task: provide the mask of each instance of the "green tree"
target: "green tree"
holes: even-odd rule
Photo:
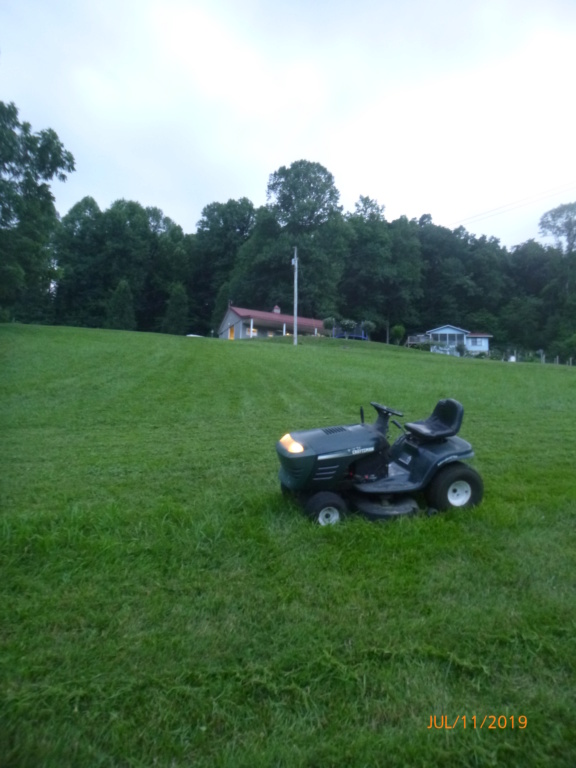
[[[286,227],[290,234],[295,234],[314,230],[334,216],[341,214],[340,196],[331,173],[319,163],[302,160],[292,163],[289,167],[283,166],[270,175],[267,191],[268,206],[281,226]]]
[[[558,272],[562,259],[561,251],[552,247],[543,245],[533,239],[513,248],[506,265],[507,275],[510,286],[511,295],[518,296],[540,296],[545,288]]]
[[[112,204],[108,210],[101,212],[93,198],[87,197],[74,206],[63,219],[54,236],[53,252],[58,268],[55,305],[57,323],[103,328],[108,323],[109,299],[122,279],[128,282],[132,291],[137,330],[157,331],[161,329],[172,284],[176,282],[189,285],[191,272],[191,238],[184,235],[181,228],[164,215],[158,208],[145,208],[136,202],[120,200]]]
[[[61,324],[90,327],[102,327],[105,323],[109,292],[115,288],[114,284],[106,288],[102,285],[106,266],[104,258],[105,238],[103,223],[103,214],[93,197],[85,197],[73,206],[63,218],[54,235],[53,242],[53,253],[57,266],[55,304],[56,322]]]
[[[466,296],[463,317],[464,326],[470,328],[469,316],[482,311],[496,314],[510,295],[510,282],[507,275],[509,254],[505,248],[501,247],[497,238],[479,237],[468,237],[467,249],[463,254],[463,263],[466,273]],[[477,330],[489,330],[481,328]]]
[[[566,337],[562,340],[553,343],[550,350],[551,354],[554,356],[558,355],[561,359],[562,362],[566,362],[571,359],[573,365],[576,358],[576,332],[571,335]]]
[[[323,328],[331,332],[333,331],[337,324],[336,318],[332,316],[333,317],[328,317],[324,319],[323,320]]]
[[[122,279],[128,281],[134,297],[134,306],[137,317],[141,308],[142,296],[150,263],[152,243],[156,236],[152,233],[147,211],[137,202],[122,200],[115,201],[106,211],[101,212],[93,199],[88,197],[72,208],[62,222],[62,226],[55,240],[55,255],[61,274],[57,289],[58,316],[61,322],[96,327],[106,327],[109,297]]]
[[[347,230],[338,204],[339,194],[331,174],[320,164],[302,160],[281,168],[270,176],[267,192],[268,205],[256,212],[254,225],[249,237],[239,250],[229,280],[222,283],[216,300],[213,322],[218,323],[230,299],[235,304],[270,310],[276,303],[286,311],[293,303],[293,271],[291,263],[295,247],[299,251],[299,313],[306,316],[321,317],[336,312],[338,300],[338,287],[347,246]]]
[[[546,347],[543,317],[543,303],[541,299],[536,297],[513,297],[502,309],[500,318],[507,342],[519,345],[528,350]]]
[[[473,332],[482,332],[492,334],[496,341],[500,340],[502,335],[499,317],[497,313],[482,309],[475,312],[468,313],[466,317],[466,328]]]
[[[476,295],[477,289],[472,278],[467,274],[466,257],[469,245],[469,234],[463,229],[453,232],[446,228],[433,224],[429,218],[422,217],[418,225],[418,236],[420,243],[422,259],[422,280],[423,294],[421,304],[421,322],[426,330],[446,323],[462,326],[470,297]]]
[[[303,233],[298,237],[292,239],[292,243],[298,247],[299,271],[298,287],[299,291],[299,311],[306,316],[320,318],[336,313],[340,302],[339,288],[342,278],[349,246],[349,230],[344,220],[339,214],[327,220],[315,230]],[[290,282],[292,284],[292,272]]]
[[[162,326],[163,332],[168,334],[183,335],[187,333],[189,321],[188,314],[188,300],[185,288],[181,283],[176,283],[172,285],[166,307],[166,314]]]
[[[20,303],[25,305],[27,296],[49,295],[54,274],[51,254],[47,244],[58,220],[49,183],[53,180],[65,181],[67,173],[74,171],[74,157],[64,147],[53,129],[46,129],[34,134],[29,123],[19,121],[17,107],[12,103],[0,102],[0,252],[2,256],[0,266],[0,307],[10,312]]]
[[[64,218],[55,239],[54,253],[60,272],[56,293],[57,313],[60,322],[93,327],[104,327],[107,322],[108,302],[110,296],[121,280],[126,280],[130,285],[134,298],[134,307],[137,318],[141,312],[144,291],[151,262],[152,250],[159,236],[152,231],[148,212],[137,202],[122,200],[115,201],[106,211],[101,212],[93,199],[88,196],[74,206]]]
[[[136,326],[136,320],[134,310],[134,301],[132,292],[129,284],[127,280],[123,279],[119,282],[108,303],[107,320],[107,327],[111,329],[124,330],[135,330]]]
[[[254,231],[250,238],[240,250],[229,284],[218,300],[219,316],[220,320],[228,299],[239,305],[250,306],[262,309],[271,309],[276,303],[284,309],[293,306],[293,270],[291,264],[295,246],[298,250],[299,266],[299,313],[304,316],[322,317],[336,312],[338,300],[338,286],[342,272],[345,254],[347,250],[347,228],[340,214],[336,213],[312,228],[282,225],[273,207],[258,209]]]
[[[253,233],[257,220],[256,211],[250,200],[244,197],[238,200],[229,200],[225,203],[211,203],[202,210],[202,217],[198,223],[195,237],[194,258],[192,273],[193,294],[198,322],[205,333],[214,323],[218,324],[222,317],[228,302],[228,286],[240,249]]]
[[[361,326],[365,334],[370,338],[371,334],[373,334],[376,329],[376,324],[369,320],[362,321]]]
[[[405,328],[402,324],[398,324],[393,326],[390,330],[390,339],[391,343],[399,346],[406,333]]]
[[[391,270],[387,280],[386,288],[385,311],[387,327],[394,324],[400,324],[413,327],[420,323],[420,309],[423,303],[422,298],[423,293],[422,286],[423,265],[421,244],[419,238],[419,230],[415,222],[409,220],[405,217],[401,217],[389,224],[389,229],[391,241]]]
[[[339,321],[339,325],[344,332],[346,340],[349,336],[353,332],[358,324],[356,320],[344,318]]]
[[[395,272],[392,260],[392,246],[389,227],[384,217],[384,207],[367,197],[361,196],[356,204],[354,213],[347,215],[346,219],[349,236],[349,243],[339,287],[339,309],[344,316],[362,317],[374,323],[376,329],[384,332],[388,319],[390,291]]]
[[[138,202],[121,199],[114,202],[104,214],[102,222],[104,237],[104,246],[102,256],[106,268],[100,275],[103,288],[107,292],[116,285],[120,279],[127,279],[134,294],[137,313],[140,308],[141,298],[150,264],[151,251],[157,241],[157,235],[152,231],[149,212]]]
[[[214,326],[221,320],[230,300],[236,305],[271,310],[277,303],[285,310],[288,304],[292,305],[292,273],[290,264],[293,248],[291,241],[282,230],[271,211],[266,208],[260,208],[256,213],[256,222],[251,236],[239,250],[230,278],[222,286],[217,298],[213,319]]]
[[[561,205],[545,213],[541,218],[539,224],[540,233],[545,236],[549,235],[555,238],[557,247],[561,249],[565,255],[574,252],[576,245],[576,202]]]
[[[181,227],[165,216],[160,209],[154,207],[145,209],[148,220],[149,233],[144,282],[140,294],[137,317],[138,329],[145,331],[160,331],[171,287],[174,282],[181,282],[185,287],[192,286],[193,255],[195,235],[184,235]]]

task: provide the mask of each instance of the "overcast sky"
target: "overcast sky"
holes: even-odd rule
[[[333,174],[345,210],[351,210],[361,194],[384,204],[387,220],[431,214],[434,222],[452,228],[462,224],[472,233],[498,237],[508,247],[537,237],[539,216],[559,204],[576,201],[576,107],[574,97],[576,66],[576,0],[188,0],[0,0],[0,101],[13,101],[34,130],[52,127],[76,159],[76,171],[65,183],[52,186],[61,215],[88,194],[104,209],[120,197],[159,207],[187,232],[193,232],[206,204],[247,197],[256,205],[264,205],[270,173],[301,158],[322,164]]]

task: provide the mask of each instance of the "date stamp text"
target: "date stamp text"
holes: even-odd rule
[[[454,717],[450,717],[447,715],[431,715],[427,729],[444,730],[450,730],[458,728],[466,729],[468,728],[477,729],[498,730],[513,729],[524,730],[527,726],[527,717],[524,715],[503,715],[488,714],[484,715],[458,715]]]

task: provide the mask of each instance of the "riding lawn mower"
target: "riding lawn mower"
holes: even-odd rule
[[[365,423],[361,408],[361,423],[317,428],[287,433],[275,444],[280,463],[279,479],[283,493],[292,497],[302,506],[306,515],[321,525],[335,524],[350,512],[356,512],[371,520],[382,521],[419,513],[422,499],[429,514],[443,510],[474,507],[483,499],[483,482],[479,473],[465,462],[474,456],[471,444],[458,436],[464,413],[463,405],[454,399],[441,399],[436,405],[431,415],[423,420],[400,424],[394,417],[403,417],[402,412],[375,402],[370,403],[377,413],[375,423]],[[388,443],[389,421],[403,431],[393,444]]]

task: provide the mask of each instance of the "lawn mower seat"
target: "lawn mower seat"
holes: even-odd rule
[[[405,424],[406,430],[421,442],[436,440],[446,438],[457,434],[460,428],[463,417],[463,405],[454,399],[444,399],[437,402],[433,412],[427,419]]]

